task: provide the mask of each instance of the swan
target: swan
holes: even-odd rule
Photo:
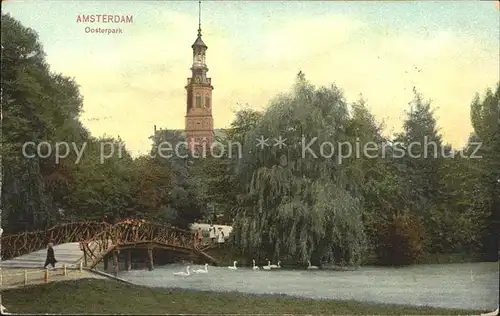
[[[498,307],[495,311],[487,313],[482,313],[481,316],[495,316],[499,315],[499,309]]]
[[[253,259],[253,270],[259,270],[259,267],[255,265],[255,259]]]
[[[0,305],[0,313],[3,315],[9,315],[12,313],[8,313],[6,308],[2,305]]]
[[[237,270],[236,263],[237,265],[237,261],[234,261],[233,264],[233,266],[228,266],[229,269],[233,270]]]
[[[206,268],[202,269],[193,270],[193,273],[208,273],[208,265],[206,262],[205,267]]]
[[[190,270],[189,272],[190,266],[187,266],[186,271],[188,272],[179,272],[173,273],[174,275],[179,276],[189,276],[190,274]]]
[[[263,269],[266,270],[271,270],[271,265],[269,259],[268,261],[268,265],[267,266],[263,266]]]
[[[318,269],[318,266],[314,266],[310,264],[312,263],[308,260],[308,265],[307,269]]]
[[[280,262],[279,260],[277,265],[271,265],[269,266],[273,269],[277,268],[281,268],[280,264],[281,260]]]

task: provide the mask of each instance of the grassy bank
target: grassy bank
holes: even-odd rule
[[[450,310],[424,307],[424,308],[389,305],[371,304],[347,301],[333,301],[300,299],[287,296],[261,295],[248,295],[236,293],[224,293],[202,292],[172,289],[154,289],[126,284],[115,281],[95,279],[83,279],[75,281],[58,282],[2,291],[2,298],[3,304],[11,313],[60,313],[65,314],[82,313],[89,314],[102,313],[125,314],[198,314],[202,313],[217,314],[225,313],[252,314],[262,313],[285,314],[342,314],[427,315],[449,315],[480,314],[476,311]]]
[[[426,254],[422,255],[417,262],[417,264],[440,264],[461,263],[472,263],[484,261],[485,254],[478,254],[456,253],[450,254]]]

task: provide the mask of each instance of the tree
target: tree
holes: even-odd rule
[[[29,142],[37,145],[44,140],[53,146],[57,141],[77,141],[88,136],[87,132],[77,119],[81,109],[81,99],[75,83],[67,77],[51,73],[45,59],[45,55],[36,33],[31,29],[25,27],[8,15],[2,14],[2,77],[1,81],[3,114],[4,118],[2,132],[2,161],[4,176],[2,187],[3,218],[7,224],[6,231],[31,230],[53,225],[57,220],[57,209],[64,204],[62,192],[68,190],[68,170],[73,167],[68,163],[56,164],[54,152],[44,152],[46,159],[34,154],[30,159],[23,152],[23,146]],[[34,150],[31,146],[26,154],[31,155]]]
[[[158,183],[154,182],[150,184],[159,187],[160,202],[157,206],[157,211],[155,216],[159,221],[173,225],[182,228],[189,228],[192,223],[202,218],[206,213],[206,205],[203,204],[198,195],[197,183],[191,176],[195,159],[184,144],[186,143],[184,136],[180,133],[176,131],[160,130],[153,138],[153,146],[151,152],[150,164],[157,173]]]
[[[340,263],[356,263],[360,261],[365,241],[361,214],[362,214],[360,197],[347,190],[351,182],[347,175],[348,167],[343,163],[339,163],[341,154],[335,153],[329,158],[303,157],[302,147],[303,137],[309,141],[317,139],[310,147],[313,156],[321,155],[325,142],[339,143],[354,135],[346,135],[345,128],[349,123],[349,111],[341,92],[336,87],[316,89],[306,81],[303,76],[299,76],[292,92],[278,97],[272,102],[257,125],[244,135],[246,140],[254,140],[262,136],[270,139],[280,137],[286,140],[287,147],[272,146],[257,150],[254,142],[248,141],[243,146],[244,157],[238,160],[239,164],[237,171],[238,178],[245,186],[233,228],[234,244],[245,254],[263,258],[277,258],[283,255],[302,262],[310,261],[336,261]]]
[[[488,257],[494,259],[498,246],[500,226],[500,184],[498,181],[500,178],[500,82],[499,82],[494,93],[488,88],[483,99],[476,95],[471,105],[471,120],[474,128],[476,140],[480,142],[481,146],[480,151],[475,155],[483,158],[474,160],[473,164],[476,168],[476,188],[482,188],[474,192],[471,196],[476,202],[475,204],[483,204],[484,209],[489,215],[487,221],[487,229],[485,229],[482,240],[484,247],[483,249],[488,253]]]
[[[262,119],[264,113],[248,108],[239,111],[235,113],[235,118],[227,132],[226,138],[228,141],[237,142],[241,144],[245,143],[245,141],[254,141],[245,139],[248,133],[257,126]]]
[[[251,109],[244,109],[235,113],[235,118],[225,135],[217,141],[224,145],[223,152],[217,152],[202,159],[197,159],[194,164],[192,173],[199,185],[200,190],[199,195],[206,205],[209,205],[218,216],[222,215],[223,222],[230,224],[233,220],[238,209],[238,200],[243,188],[242,184],[238,179],[236,174],[239,161],[244,153],[240,151],[244,144],[252,140],[246,139],[248,132],[257,126],[262,118],[262,113]]]
[[[391,215],[381,226],[377,233],[379,241],[377,245],[377,253],[380,263],[388,265],[406,265],[415,263],[423,251],[422,247],[423,231],[421,224],[416,216],[405,210]]]
[[[496,256],[500,217],[500,82],[494,92],[489,88],[483,97],[476,95],[471,104],[471,117],[474,133],[464,147],[459,149],[443,144],[430,103],[416,91],[404,124],[404,131],[391,141],[382,135],[382,125],[377,122],[363,99],[348,105],[340,89],[335,86],[318,88],[311,85],[300,71],[292,91],[275,97],[265,111],[245,109],[238,112],[225,137],[217,140],[227,145],[220,157],[197,158],[181,145],[185,140],[181,133],[162,129],[154,137],[150,155],[133,159],[119,137],[92,137],[79,120],[83,99],[74,80],[51,71],[35,31],[25,27],[8,15],[2,15],[2,104],[4,117],[2,129],[2,218],[6,233],[42,229],[62,221],[101,220],[112,222],[132,218],[142,219],[187,228],[195,221],[213,217],[213,211],[224,214],[226,222],[233,223],[232,245],[249,258],[355,264],[375,253],[382,264],[409,264],[416,261],[422,252],[441,253],[472,253],[486,251],[493,260]],[[61,159],[46,148],[36,154],[36,145],[45,141],[53,147],[60,141],[74,145],[84,153],[81,158],[74,149]],[[102,150],[113,147],[114,154],[104,159]]]
[[[347,134],[356,136],[350,141],[355,145],[356,149],[350,160],[352,163],[348,165],[349,177],[353,183],[350,186],[350,191],[356,194],[361,194],[363,209],[363,222],[368,244],[365,260],[376,254],[378,262],[391,265],[408,264],[415,262],[422,253],[422,243],[423,229],[418,219],[412,214],[408,212],[408,193],[404,190],[405,180],[401,171],[403,166],[397,151],[399,144],[395,144],[382,135],[383,125],[377,122],[369,110],[365,101],[361,99],[350,106],[351,119],[347,129]]]
[[[115,221],[133,216],[132,197],[131,195],[135,165],[123,142],[119,139],[107,138],[89,138],[82,160],[76,166],[73,175],[73,180],[71,184],[71,193],[68,198],[64,219],[68,221],[87,220],[102,221],[106,218],[111,218]],[[111,152],[111,148],[114,148],[111,157],[103,159],[104,150]]]
[[[410,105],[410,110],[404,123],[404,132],[395,139],[404,151],[404,155],[400,159],[400,163],[398,167],[400,177],[404,178],[403,185],[404,195],[407,200],[406,206],[410,212],[416,216],[426,229],[425,237],[426,250],[435,251],[434,247],[439,240],[428,238],[432,236],[437,236],[436,227],[432,225],[431,214],[432,210],[440,209],[443,201],[443,187],[442,183],[444,158],[444,147],[442,143],[442,136],[439,134],[436,121],[430,101],[424,101],[422,95],[414,89],[414,97]]]
[[[400,135],[398,141],[402,142],[406,149],[406,154],[403,160],[409,186],[409,191],[412,192],[411,200],[416,203],[414,211],[423,211],[422,205],[436,203],[441,195],[440,176],[440,168],[443,162],[442,155],[442,137],[438,132],[436,120],[430,102],[425,102],[421,94],[414,89],[414,98],[410,104],[411,109],[407,114],[407,118],[404,123],[404,134]]]
[[[73,79],[51,72],[35,31],[25,27],[8,15],[2,15],[2,103],[4,114],[2,141],[2,167],[5,176],[2,183],[3,222],[8,233],[20,231],[42,229],[63,221],[88,219],[101,221],[106,215],[119,218],[127,215],[132,207],[130,193],[131,177],[134,173],[133,161],[121,140],[109,138],[92,138],[79,120],[82,107],[82,99],[77,84]],[[101,161],[103,146],[113,146],[122,150],[108,159]],[[46,141],[50,146],[51,151],[46,147],[37,153],[36,145]],[[62,151],[63,158],[56,157],[55,147],[59,143]],[[73,145],[83,152],[83,158],[79,162]],[[63,148],[65,143],[70,148]]]
[[[204,158],[196,159],[194,162],[191,174],[192,179],[196,182],[197,194],[200,200],[207,208],[206,220],[212,222],[215,214],[217,219],[220,215],[225,223],[231,223],[236,204],[238,191],[237,192],[238,184],[236,180],[233,163],[226,153],[222,153],[221,157],[214,157],[210,155]]]

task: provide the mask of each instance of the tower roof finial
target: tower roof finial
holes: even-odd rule
[[[201,36],[201,0],[199,2],[199,21],[198,36]]]
[[[207,47],[201,38],[202,37],[201,30],[201,1],[199,1],[199,25],[197,38],[195,42],[192,46],[193,50],[196,47],[207,49]]]

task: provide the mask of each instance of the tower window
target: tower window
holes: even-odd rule
[[[188,94],[187,101],[187,110],[191,109],[192,107],[192,96]]]
[[[205,107],[209,108],[210,106],[210,99],[207,95],[207,97],[205,97]]]
[[[194,64],[197,65],[201,65],[202,63],[202,55],[200,54],[198,54],[194,56]]]
[[[201,96],[196,96],[196,107],[201,107],[202,103],[202,99]]]

